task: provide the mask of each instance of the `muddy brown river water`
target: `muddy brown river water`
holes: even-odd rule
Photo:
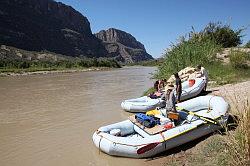
[[[141,95],[143,91],[152,86],[153,82],[150,78],[155,69],[151,67],[131,67],[106,71],[100,71],[73,73],[23,76],[9,77],[0,77],[0,166],[7,166],[86,166],[113,166],[134,165],[138,166],[147,165],[152,165],[152,162],[148,162],[144,159],[132,159],[110,156],[98,151],[92,142],[92,135],[95,130],[103,125],[120,121],[126,119],[130,114],[121,109],[120,104],[122,100],[137,97]]]

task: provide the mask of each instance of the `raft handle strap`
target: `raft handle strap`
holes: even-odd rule
[[[99,154],[99,156],[101,151],[100,148],[100,144],[103,137],[104,136],[100,135],[100,139],[98,144]]]

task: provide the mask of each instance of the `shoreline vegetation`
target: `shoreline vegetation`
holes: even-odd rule
[[[88,71],[97,70],[101,70],[113,68],[121,68],[121,66],[115,59],[111,58],[106,58],[102,57],[96,58],[91,58],[83,56],[77,57],[73,57],[55,53],[45,50],[39,51],[35,51],[25,50],[10,46],[5,45],[1,45],[0,50],[0,76],[10,76],[21,75],[40,74],[74,72]]]
[[[194,29],[187,34],[188,38],[181,36],[178,43],[172,45],[170,49],[168,49],[163,57],[164,59],[162,64],[158,68],[158,72],[153,76],[157,79],[167,79],[173,74],[188,66],[195,67],[200,64],[207,69],[209,75],[209,79],[219,85],[222,85],[241,81],[246,80],[250,78],[250,53],[248,48],[246,51],[242,48],[235,49],[241,42],[242,33],[243,29],[236,30],[232,30],[229,25],[223,25],[219,23],[209,23],[204,29],[197,33]],[[228,52],[224,55],[225,48],[229,48]]]
[[[245,29],[241,29],[235,30],[231,29],[230,25],[223,25],[221,22],[215,23],[212,22],[207,25],[200,32],[196,32],[193,27],[191,31],[185,36],[180,36],[176,44],[172,44],[166,51],[164,55],[160,58],[156,60],[145,62],[139,62],[132,65],[152,66],[156,66],[158,69],[156,73],[153,76],[154,79],[166,79],[168,80],[171,75],[177,72],[186,67],[196,67],[197,65],[201,65],[207,69],[209,76],[209,81],[210,86],[229,84],[245,81],[249,80],[250,76],[250,42],[249,40],[245,46],[239,46],[242,42],[242,33]]]
[[[49,61],[40,61],[18,60],[0,60],[0,76],[13,76],[30,75],[41,74],[60,73],[70,73],[77,72],[92,71],[105,70],[113,68],[121,68],[121,66],[117,61],[110,59],[88,59],[84,58],[86,59],[69,60]]]
[[[226,88],[221,90],[220,94],[215,94],[216,90],[211,90],[212,94],[219,95],[225,97],[231,106],[230,114],[232,114],[235,128],[231,129],[225,128],[224,131],[217,131],[222,135],[216,134],[209,137],[209,138],[199,145],[200,149],[194,147],[189,149],[188,152],[194,154],[189,157],[179,157],[181,153],[176,153],[169,163],[167,161],[165,165],[244,165],[248,165],[250,161],[249,154],[250,151],[248,138],[249,134],[249,113],[250,109],[249,102],[249,96],[248,92],[244,92],[248,89],[250,82],[250,52],[248,48],[245,52],[243,48],[234,49],[242,43],[241,39],[242,35],[241,34],[244,29],[234,30],[233,31],[229,25],[223,25],[220,23],[209,23],[202,31],[196,32],[192,27],[192,31],[188,33],[187,37],[181,36],[177,44],[173,44],[170,49],[168,49],[164,55],[161,64],[158,64],[158,70],[154,76],[154,79],[168,79],[173,74],[188,66],[195,67],[200,64],[207,69],[209,76],[209,89],[215,86],[225,85]],[[238,84],[232,85],[233,89],[224,84],[229,84],[238,83],[243,82],[242,87],[238,88]],[[151,88],[144,92],[144,96],[151,92],[153,88]],[[225,55],[223,55],[226,49],[230,48],[229,52]],[[245,47],[249,48],[249,42]]]
[[[141,66],[154,67],[158,66],[162,63],[164,59],[163,58],[160,58],[152,60],[138,62],[127,64],[125,65],[128,66]]]
[[[61,68],[46,68],[39,70],[41,69],[32,69],[24,71],[25,70],[18,70],[14,72],[7,71],[3,72],[0,72],[0,77],[13,76],[18,76],[35,75],[40,75],[51,74],[68,73],[84,72],[93,71],[98,71],[109,70],[112,68],[106,67],[92,67],[88,68],[73,68],[69,69]]]

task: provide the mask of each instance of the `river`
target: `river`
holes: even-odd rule
[[[92,141],[92,135],[100,126],[120,121],[126,119],[130,114],[121,109],[120,104],[122,100],[132,98],[138,97],[148,88],[153,85],[150,73],[154,72],[156,68],[150,67],[125,67],[125,68],[106,71],[100,71],[39,75],[20,76],[12,77],[0,77],[0,166],[63,166],[86,166],[90,165],[97,166],[149,165],[153,164],[144,159],[133,159],[110,156],[99,151],[94,145]]]

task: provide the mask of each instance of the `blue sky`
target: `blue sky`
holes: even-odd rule
[[[165,52],[166,48],[169,48],[171,43],[176,43],[179,36],[187,34],[191,29],[192,25],[196,31],[200,31],[209,21],[215,22],[220,21],[223,23],[229,23],[233,29],[236,29],[249,26],[244,32],[243,43],[246,43],[250,38],[250,0],[171,0],[96,0],[56,0],[71,6],[88,18],[93,33],[99,32],[101,30],[111,28],[116,28],[127,32],[131,34],[139,41],[144,44],[149,54],[156,58],[161,56]]]

